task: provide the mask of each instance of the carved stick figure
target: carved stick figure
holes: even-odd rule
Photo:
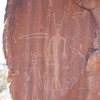
[[[52,51],[52,55],[54,62],[54,82],[55,88],[57,88],[59,84],[58,80],[59,80],[58,76],[59,78],[59,48],[61,41],[62,41],[64,45],[63,48],[63,54],[61,55],[65,56],[65,53],[66,49],[65,51],[66,47],[66,39],[60,35],[61,31],[61,30],[62,29],[58,28],[57,27],[56,32],[54,36],[53,35],[49,43],[49,49],[48,47],[49,51],[49,54],[51,49]],[[51,54],[50,53],[50,55],[51,55]]]

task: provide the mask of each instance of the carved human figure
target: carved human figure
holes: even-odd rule
[[[60,85],[58,81],[59,81],[59,66],[60,68],[59,63],[59,48],[61,41],[63,44],[63,49],[62,56],[65,57],[66,55],[65,51],[66,53],[66,39],[65,38],[61,36],[61,28],[59,24],[56,28],[56,32],[55,35],[52,36],[50,40],[48,49],[49,51],[49,56],[50,54],[53,58],[54,64],[54,80],[53,78],[54,83],[54,87],[56,88]],[[52,55],[50,51],[50,50],[52,50]]]

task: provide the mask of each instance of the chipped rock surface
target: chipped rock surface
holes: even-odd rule
[[[98,13],[100,10],[100,5],[99,0],[80,0],[82,1],[74,0],[8,0],[6,10],[5,19],[4,40],[3,38],[5,58],[6,58],[9,71],[8,81],[11,82],[10,90],[13,100],[100,100],[100,78],[99,80],[100,74],[99,75],[100,67],[100,52],[99,48],[100,40],[99,35],[100,31],[100,13]]]

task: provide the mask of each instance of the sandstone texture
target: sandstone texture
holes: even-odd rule
[[[100,100],[100,52],[99,48],[100,40],[100,0],[8,0],[6,9],[5,20],[5,26],[3,40],[5,57],[8,65],[9,71],[8,81],[11,82],[10,90],[13,100]]]

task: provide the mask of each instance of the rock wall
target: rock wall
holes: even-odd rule
[[[11,82],[10,90],[13,100],[100,100],[100,88],[99,86],[100,82],[99,75],[100,77],[99,71],[100,59],[99,54],[100,56],[99,43],[99,25],[100,19],[99,21],[100,14],[98,13],[100,8],[99,7],[99,0],[87,0],[83,1],[73,0],[8,0],[6,9],[5,20],[4,38],[3,40],[5,57],[9,68],[9,72],[8,81]]]

